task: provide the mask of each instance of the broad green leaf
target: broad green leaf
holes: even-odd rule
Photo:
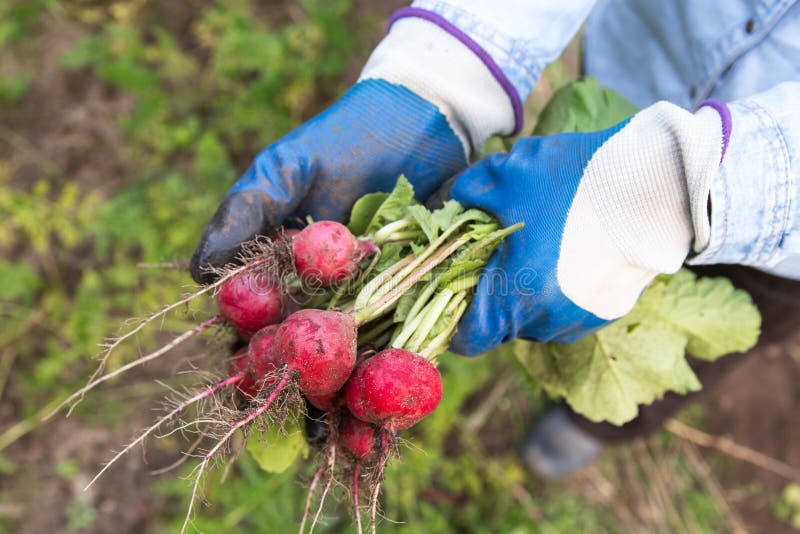
[[[350,219],[348,225],[349,230],[356,235],[363,235],[366,231],[376,213],[383,203],[389,197],[389,193],[381,192],[377,192],[364,195],[356,201],[351,211]]]
[[[637,416],[639,404],[648,404],[662,397],[667,390],[682,393],[699,390],[701,386],[684,357],[686,338],[662,324],[656,322],[636,324],[636,328],[628,328],[633,324],[626,318],[571,346],[569,350],[558,350],[564,347],[554,346],[564,380],[564,387],[567,392],[567,402],[578,412],[595,421],[606,420],[619,426]]]
[[[630,324],[623,320],[579,341],[569,344],[549,343],[545,345],[520,342],[515,353],[525,367],[551,395],[561,397],[577,412],[594,421],[606,421],[620,425],[636,417],[639,404],[648,404],[662,397],[667,390],[683,393],[700,389],[700,384],[684,359],[685,337],[671,329],[658,324],[640,324],[637,328],[629,329]]]
[[[642,297],[637,308],[658,317],[662,321],[673,326],[688,336],[687,350],[691,355],[706,360],[713,360],[730,353],[746,351],[755,345],[760,334],[761,320],[760,314],[747,293],[736,289],[727,278],[697,278],[695,274],[687,270],[682,270],[672,276],[659,278]]]
[[[628,118],[638,111],[637,107],[621,95],[609,89],[600,86],[594,78],[589,77],[564,86],[556,92],[540,115],[533,134],[542,136],[570,132],[586,132],[606,129]]]
[[[287,470],[298,456],[307,456],[308,448],[302,428],[297,420],[286,422],[282,430],[276,426],[271,426],[265,431],[253,431],[248,435],[246,447],[250,454],[262,470],[271,473],[281,473]]]
[[[514,353],[530,375],[552,395],[563,398],[577,412],[594,421],[604,420],[620,425],[637,416],[638,405],[651,403],[669,391],[684,393],[700,390],[700,384],[685,359],[686,352],[705,359],[713,359],[727,353],[748,350],[757,341],[760,325],[758,312],[746,292],[736,289],[724,278],[697,278],[693,273],[683,270],[675,275],[660,277],[649,287],[629,314],[591,336],[570,344],[534,344],[518,341]]]
[[[564,385],[563,377],[554,352],[549,344],[516,340],[510,343],[514,355],[527,373],[534,381],[538,385],[542,387],[553,397],[562,398],[567,395]]]
[[[415,203],[414,196],[414,191],[412,186],[405,177],[401,175],[398,179],[393,191],[386,198],[377,209],[371,218],[366,230],[362,235],[369,235],[389,223],[403,218],[407,212],[407,208]]]

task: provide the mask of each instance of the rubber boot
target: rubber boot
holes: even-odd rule
[[[591,464],[603,449],[603,443],[581,429],[571,420],[568,410],[563,406],[557,406],[544,414],[525,438],[521,446],[521,455],[524,463],[529,470],[540,478],[551,480],[565,478]]]

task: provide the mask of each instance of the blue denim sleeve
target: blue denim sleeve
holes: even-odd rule
[[[800,82],[784,82],[771,89],[747,98],[728,103],[731,114],[731,131],[729,144],[719,171],[712,181],[710,194],[711,208],[711,235],[707,247],[688,262],[692,264],[730,263],[748,265],[782,277],[800,280],[800,99]]]
[[[576,33],[594,5],[594,0],[504,0],[497,2],[482,0],[414,0],[412,7],[437,14],[465,33],[487,53],[507,77],[521,101],[527,97],[546,66],[556,60],[564,48]]]

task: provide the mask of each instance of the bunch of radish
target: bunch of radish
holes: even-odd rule
[[[318,484],[327,478],[310,530],[314,528],[334,478],[343,473],[349,474],[357,528],[362,531],[359,492],[366,486],[374,532],[380,483],[398,432],[408,429],[434,411],[442,396],[442,379],[436,367],[436,357],[446,350],[489,257],[506,236],[522,225],[503,228],[485,212],[465,209],[452,200],[432,212],[414,201],[411,185],[401,176],[393,192],[367,195],[354,205],[349,227],[333,221],[312,222],[300,231],[287,231],[272,239],[258,239],[246,247],[236,263],[216,270],[217,281],[150,316],[107,345],[103,360],[88,384],[60,405],[74,405],[87,391],[137,365],[152,361],[192,336],[216,326],[231,326],[247,344],[228,363],[228,376],[185,397],[108,462],[91,483],[114,462],[192,404],[205,402],[227,391],[228,404],[223,408],[213,403],[203,418],[207,425],[199,433],[213,444],[201,455],[184,530],[190,523],[193,506],[204,471],[238,432],[245,432],[253,423],[281,425],[290,412],[302,411],[307,403],[327,412],[321,464],[310,484],[308,501],[300,530],[304,531]],[[159,349],[111,372],[103,373],[110,351],[149,323],[204,293],[214,293],[219,313]]]

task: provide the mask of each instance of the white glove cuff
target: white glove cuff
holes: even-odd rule
[[[618,318],[629,311],[646,285],[659,273],[673,273],[682,266],[694,242],[697,249],[704,247],[709,235],[708,202],[711,181],[718,169],[722,150],[722,121],[716,109],[703,108],[694,115],[672,104],[659,102],[638,113],[618,132],[611,137],[595,152],[585,168],[565,224],[558,265],[558,280],[564,294],[578,305],[605,319]]]
[[[393,24],[389,33],[373,52],[362,72],[359,80],[382,79],[405,87],[432,103],[440,110],[462,143],[467,160],[474,153],[479,153],[490,136],[497,134],[509,134],[514,130],[515,121],[513,108],[507,93],[479,57],[455,37],[432,22],[418,18],[401,18]]]
[[[702,249],[708,241],[709,227],[707,207],[711,181],[719,166],[722,147],[722,123],[718,112],[710,108],[703,108],[694,115],[672,104],[660,101],[635,115],[625,127],[598,149],[585,169],[582,183],[602,224],[609,233],[623,257],[632,265],[658,273],[673,273],[681,267],[694,241],[696,249]]]
[[[694,114],[696,119],[703,121],[707,128],[716,128],[717,135],[711,134],[711,138],[703,145],[714,142],[718,143],[720,158],[713,163],[706,158],[698,164],[687,168],[686,173],[688,193],[694,231],[694,239],[692,248],[695,253],[701,252],[709,245],[711,229],[709,207],[711,185],[720,168],[721,155],[726,145],[724,123],[718,110],[712,107],[703,107]],[[717,153],[713,149],[713,145],[705,148],[711,156]]]

